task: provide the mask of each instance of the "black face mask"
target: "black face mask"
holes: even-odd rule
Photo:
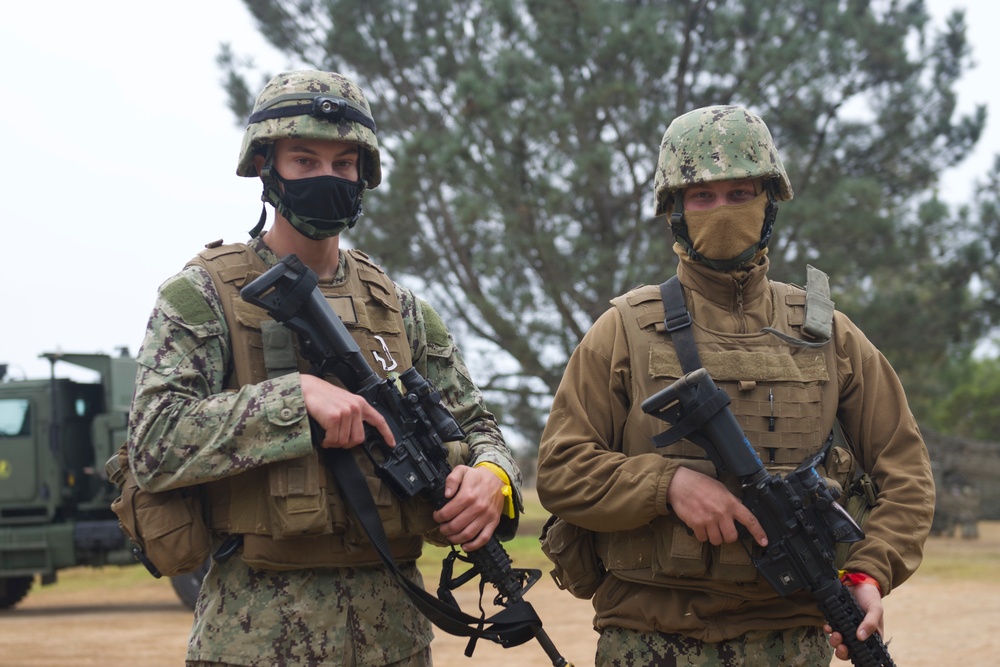
[[[335,236],[354,225],[362,213],[361,203],[365,187],[364,180],[352,181],[331,176],[324,176],[293,180],[284,179],[273,167],[271,171],[276,181],[284,187],[281,195],[273,185],[265,188],[265,198],[273,204],[278,212],[298,231],[310,239],[318,240]]]

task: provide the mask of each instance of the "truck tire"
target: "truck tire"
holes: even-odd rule
[[[0,609],[5,609],[13,607],[25,597],[32,585],[33,581],[33,577],[10,577],[8,578],[0,578]]]
[[[204,563],[191,573],[171,577],[171,584],[182,603],[192,611],[195,607],[201,585],[208,571],[211,560],[207,558]]]

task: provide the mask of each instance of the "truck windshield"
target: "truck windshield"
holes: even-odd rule
[[[30,436],[29,399],[0,399],[0,438],[23,437]]]

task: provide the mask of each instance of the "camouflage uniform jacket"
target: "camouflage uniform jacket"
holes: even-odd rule
[[[681,461],[656,451],[649,437],[666,429],[666,423],[640,438],[642,442],[624,442],[625,434],[638,432],[631,422],[644,418],[638,405],[648,396],[634,396],[633,374],[651,373],[649,358],[631,359],[622,310],[612,307],[591,327],[569,361],[540,444],[537,485],[542,504],[556,516],[602,535],[641,528],[671,514],[666,492]],[[871,574],[886,594],[909,577],[919,565],[933,510],[933,484],[928,455],[897,378],[888,362],[847,317],[836,311],[833,322],[833,362],[829,382],[836,382],[836,414],[862,465],[880,487],[880,496],[865,525],[866,539],[852,547],[845,568]],[[610,574],[594,594],[595,628],[620,627],[636,631],[677,633],[712,642],[733,639],[751,630],[772,631],[823,623],[821,614],[806,593],[781,598],[763,581],[722,581],[711,578],[674,578],[669,584],[655,585],[625,580]],[[774,323],[774,288],[766,276],[767,258],[739,280],[687,260],[683,252],[678,272],[692,318],[696,343],[710,331],[728,335],[735,347]],[[816,426],[815,441],[821,444],[833,422]],[[653,332],[660,345],[671,345],[667,334]]]
[[[313,447],[297,372],[237,390],[224,392],[232,351],[220,299],[208,274],[201,267],[189,267],[162,284],[138,358],[139,368],[130,421],[129,461],[140,487],[156,491],[213,481],[261,465],[306,455]],[[204,582],[197,606],[187,660],[254,666],[280,664],[341,665],[381,665],[401,660],[425,648],[433,638],[429,622],[412,606],[381,566],[352,568],[281,571],[252,570],[236,556],[220,566],[214,563]],[[492,414],[487,411],[450,334],[432,308],[408,290],[396,285],[415,368],[441,391],[442,400],[468,434],[472,465],[486,460],[502,467],[510,478],[520,510],[520,476]],[[191,325],[163,293],[172,282],[185,279],[201,293],[215,317]],[[275,254],[258,238],[248,243],[269,267],[277,263]],[[268,410],[288,414],[289,407],[295,414],[277,424],[264,417]],[[402,568],[419,581],[420,574],[411,562]],[[343,280],[343,265],[335,280]]]

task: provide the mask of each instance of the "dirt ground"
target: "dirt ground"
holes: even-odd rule
[[[151,579],[141,568],[111,568],[104,570],[71,570],[61,574],[59,583],[42,589],[37,586],[17,608],[0,612],[0,665],[7,667],[140,665],[144,667],[175,667],[183,663],[191,615],[179,602],[168,582]],[[889,648],[898,667],[949,667],[953,665],[997,665],[1000,657],[1000,522],[982,523],[980,540],[934,537],[928,542],[924,564],[914,577],[885,599]],[[597,636],[591,628],[591,605],[556,589],[547,575],[526,595],[541,616],[546,631],[563,656],[578,667],[592,665]],[[472,661],[464,656],[465,641],[439,632],[432,649],[438,667],[473,665],[481,667],[543,667],[551,663],[536,641],[510,649],[480,642]],[[470,613],[477,608],[472,589],[458,603]]]

